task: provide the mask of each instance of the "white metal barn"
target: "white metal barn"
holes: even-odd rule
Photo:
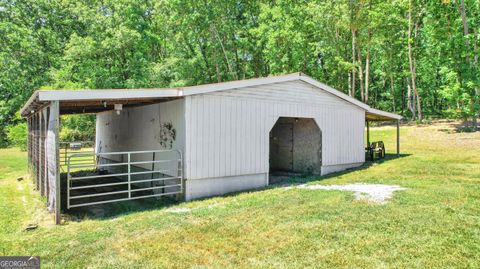
[[[397,120],[397,137],[400,116],[371,108],[367,105],[301,73],[181,88],[159,89],[84,90],[68,91],[36,91],[22,109],[22,115],[29,120],[29,164],[39,190],[48,197],[50,209],[60,212],[60,201],[66,200],[66,208],[102,203],[174,194],[181,195],[188,200],[267,186],[269,182],[269,174],[279,171],[319,174],[323,175],[359,166],[365,162],[365,122]],[[61,155],[60,142],[58,138],[59,114],[97,113],[95,151]],[[94,173],[78,173],[83,169],[91,169]],[[61,168],[66,175],[65,183],[61,178]]]

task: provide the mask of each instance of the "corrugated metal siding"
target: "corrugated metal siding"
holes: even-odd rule
[[[248,174],[267,173],[269,169],[269,132],[279,117],[297,117],[314,118],[322,131],[323,146],[322,151],[323,166],[364,162],[364,110],[341,99],[301,81],[294,81],[211,93],[186,97],[186,177],[192,179],[219,177]]]

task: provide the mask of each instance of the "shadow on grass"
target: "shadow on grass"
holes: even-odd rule
[[[438,129],[440,130],[440,131],[448,133],[471,133],[475,132],[480,131],[480,125],[476,128],[474,125],[473,121],[464,121],[460,122],[456,121],[448,121],[447,123],[446,121],[447,128]]]
[[[81,221],[87,219],[110,219],[135,213],[156,210],[179,203],[172,198],[162,197],[159,198],[148,198],[136,200],[110,203],[97,205],[85,206],[64,211],[64,219],[68,221]]]
[[[289,178],[280,182],[275,183],[268,186],[268,188],[273,188],[291,186],[309,183],[309,182],[314,181],[321,181],[340,176],[356,171],[359,171],[367,169],[375,164],[381,164],[393,160],[410,156],[412,154],[401,154],[398,156],[395,154],[387,153],[384,159],[376,159],[373,161],[367,161],[362,165],[358,167],[353,168],[342,171],[331,173],[327,175],[321,176],[316,175],[308,176],[297,176]]]

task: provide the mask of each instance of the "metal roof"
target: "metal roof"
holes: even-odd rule
[[[385,121],[398,120],[402,119],[402,116],[392,113],[376,109],[370,107],[366,112],[366,120],[373,121]]]
[[[76,113],[94,113],[106,110],[112,110],[114,103],[120,103],[128,106],[149,104],[167,101],[185,96],[246,87],[257,86],[268,84],[299,80],[303,81],[330,93],[365,110],[367,114],[372,116],[372,121],[374,116],[378,120],[390,120],[401,119],[401,116],[372,108],[366,104],[310,77],[302,73],[293,73],[291,74],[234,81],[193,86],[174,88],[123,89],[70,90],[39,90],[34,92],[21,111],[22,116],[27,116],[32,112],[46,105],[51,101],[60,101],[61,114]]]

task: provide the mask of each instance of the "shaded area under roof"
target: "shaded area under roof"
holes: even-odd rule
[[[78,114],[93,113],[97,113],[105,111],[113,110],[115,104],[122,104],[124,108],[131,107],[147,105],[165,102],[180,98],[182,97],[167,97],[163,98],[134,99],[100,100],[76,101],[60,101],[60,114]]]

